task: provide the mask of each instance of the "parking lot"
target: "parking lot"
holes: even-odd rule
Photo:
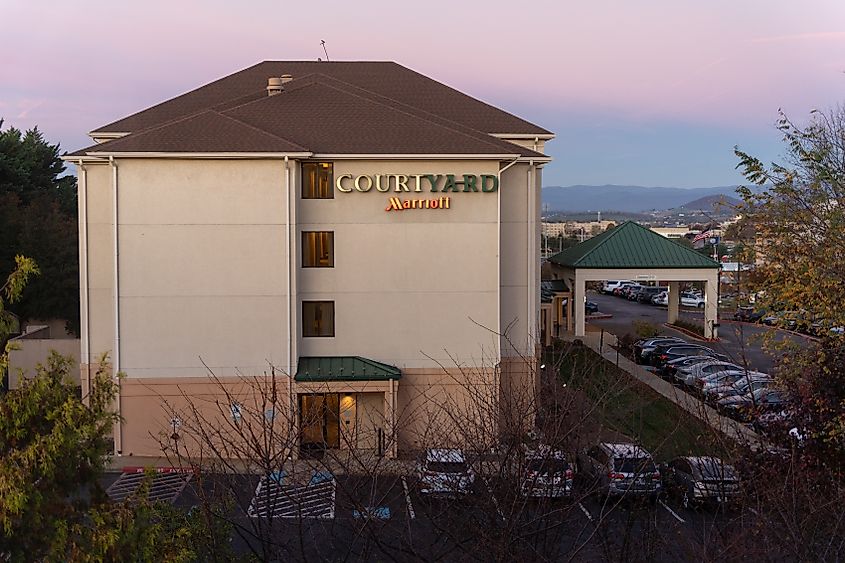
[[[811,341],[806,337],[764,325],[745,323],[734,323],[730,317],[725,318],[725,313],[721,311],[719,334],[720,342],[706,343],[709,347],[729,357],[735,362],[742,365],[745,358],[749,368],[770,373],[774,363],[772,357],[762,349],[763,336],[769,335],[777,341],[786,340],[802,346]],[[627,333],[635,333],[632,324],[635,320],[648,322],[659,326],[664,334],[679,336],[692,341],[688,336],[672,329],[662,326],[667,320],[666,308],[643,304],[616,297],[595,292],[589,292],[588,299],[598,304],[600,312],[610,314],[612,318],[588,320],[591,326],[602,329],[620,336]],[[686,320],[702,322],[703,314],[700,310],[681,308],[680,317]]]
[[[238,552],[269,555],[267,543],[276,556],[325,561],[374,559],[419,560],[488,560],[487,554],[478,552],[479,542],[494,550],[500,545],[523,545],[527,553],[538,549],[555,559],[603,560],[620,558],[659,561],[688,560],[714,537],[760,516],[749,507],[729,511],[722,507],[683,508],[677,499],[662,497],[654,504],[588,495],[576,488],[574,499],[528,499],[508,492],[509,487],[492,477],[479,477],[468,494],[455,499],[420,495],[412,476],[390,475],[369,476],[335,475],[315,470],[306,483],[287,482],[288,476],[275,474],[261,479],[251,476],[191,480],[172,502],[187,509],[199,503],[201,481],[207,489],[225,482],[237,488],[237,501],[229,515],[236,528],[234,545]]]

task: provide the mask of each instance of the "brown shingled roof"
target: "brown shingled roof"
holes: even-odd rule
[[[239,121],[215,111],[206,111],[195,115],[124,137],[83,149],[70,156],[81,156],[93,152],[159,152],[218,153],[228,152],[249,153],[262,153],[309,152],[302,146]]]
[[[430,120],[355,94],[322,83],[319,77],[313,77],[310,81],[290,87],[282,94],[262,99],[227,111],[226,115],[272,133],[283,133],[314,152],[338,154],[428,154],[449,153],[472,154],[519,154],[522,148],[481,133],[450,128]],[[319,119],[320,127],[314,127],[314,117]]]
[[[93,133],[130,133],[124,137],[78,151],[74,155],[96,152],[304,152],[352,154],[518,154],[540,158],[544,155],[492,137],[488,133],[549,134],[540,128],[394,63],[378,62],[264,62],[101,128]],[[268,96],[266,90],[267,78],[290,73],[294,78],[280,95]]]
[[[295,78],[314,73],[320,73],[445,118],[486,133],[508,133],[546,135],[551,132],[393,62],[324,62],[302,61],[264,61],[187,93],[97,129],[93,132],[134,132],[154,126],[245,96],[265,94],[268,77],[290,74]]]

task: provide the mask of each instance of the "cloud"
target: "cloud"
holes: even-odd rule
[[[27,119],[31,111],[36,109],[44,104],[46,100],[42,99],[38,100],[22,99],[24,100],[19,101],[17,105],[21,110],[16,117],[16,119]]]

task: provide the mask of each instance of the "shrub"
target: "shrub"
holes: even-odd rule
[[[650,338],[659,335],[661,331],[658,325],[646,321],[634,320],[632,324],[636,335],[641,338]]]

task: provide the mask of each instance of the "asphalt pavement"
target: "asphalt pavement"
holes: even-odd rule
[[[512,549],[514,542],[523,546],[527,554],[537,550],[553,560],[603,561],[607,560],[692,561],[712,547],[713,539],[760,516],[751,508],[708,506],[685,509],[677,498],[665,494],[655,503],[607,498],[576,489],[575,499],[529,499],[505,492],[495,478],[478,477],[471,492],[455,499],[420,495],[411,476],[387,475],[372,476],[326,475],[315,485],[320,489],[307,499],[286,495],[276,497],[273,504],[277,509],[274,517],[254,511],[257,478],[244,476],[234,484],[236,501],[228,517],[235,527],[234,549],[241,554],[252,552],[262,558],[317,561],[389,560],[401,561],[440,560],[444,561],[493,560],[494,542],[503,540]],[[172,502],[186,510],[199,503],[195,479]],[[317,502],[327,510],[314,511]],[[292,502],[303,503],[291,511]]]
[[[774,364],[774,358],[762,348],[763,338],[768,335],[776,341],[788,340],[803,346],[810,342],[809,338],[768,326],[757,324],[733,322],[730,318],[720,318],[719,342],[708,343],[700,342],[729,357],[736,363],[743,365],[745,360],[751,369],[770,373]],[[634,334],[633,321],[638,320],[662,326],[667,319],[667,308],[643,304],[612,296],[589,291],[587,299],[598,304],[600,313],[612,314],[612,318],[588,320],[589,324],[615,334],[620,337],[627,333]],[[690,321],[703,322],[703,311],[683,308],[680,313],[681,318]],[[680,332],[663,326],[662,333],[679,336],[691,342],[695,340]]]

